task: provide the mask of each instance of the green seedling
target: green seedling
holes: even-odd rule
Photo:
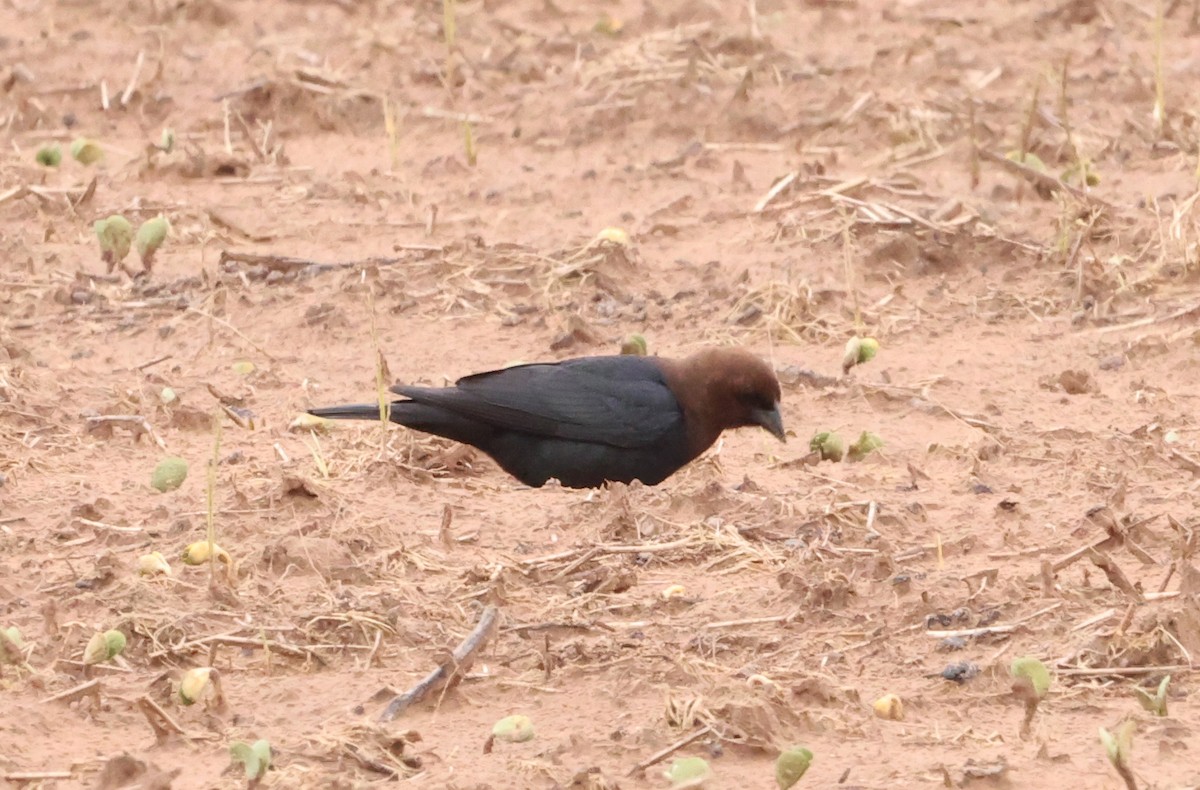
[[[527,742],[533,739],[535,735],[531,720],[526,716],[518,714],[506,717],[496,722],[492,730],[492,737],[496,740],[513,743]]]
[[[90,666],[110,660],[123,652],[126,645],[126,638],[123,633],[114,629],[94,634],[86,646],[83,657],[83,663]]]
[[[214,670],[210,667],[196,667],[187,671],[181,679],[179,690],[179,697],[182,704],[188,706],[196,703],[209,686]]]
[[[501,719],[495,723],[483,747],[484,754],[490,754],[496,741],[519,743],[532,740],[535,736],[534,730],[531,721],[527,716],[516,714]]]
[[[4,629],[0,629],[0,665],[8,664],[19,665],[25,662],[23,637],[20,631],[15,625]]]
[[[620,349],[621,355],[629,355],[646,356],[648,353],[648,345],[645,337],[637,332],[626,337],[622,342]]]
[[[848,341],[845,348],[842,362],[843,374],[848,373],[851,368],[869,361],[875,357],[879,349],[879,343],[875,338],[869,337],[863,338],[855,336]]]
[[[1038,706],[1049,690],[1051,683],[1051,677],[1045,665],[1038,659],[1031,657],[1022,657],[1013,660],[1010,666],[1010,673],[1013,678],[1012,687],[1013,694],[1024,703],[1025,714],[1021,729],[1022,736],[1027,735]]]
[[[860,461],[871,453],[881,449],[884,445],[883,440],[876,434],[867,431],[863,431],[857,441],[849,447],[846,455],[847,461],[854,462]]]
[[[118,214],[114,214],[104,219],[96,221],[93,226],[101,251],[101,259],[106,265],[106,271],[110,273],[121,263],[128,254],[132,245],[134,234],[132,226],[126,218]]]
[[[52,144],[41,147],[36,153],[36,159],[37,163],[45,167],[56,168],[60,165],[62,157],[62,152],[60,146],[56,144]]]
[[[186,479],[188,472],[188,463],[181,458],[175,457],[168,457],[159,462],[152,473],[151,486],[160,492],[164,493],[178,489]]]
[[[251,787],[256,786],[265,775],[270,766],[271,760],[271,748],[269,742],[263,738],[250,744],[240,741],[233,742],[230,746],[230,755],[234,763],[241,763],[244,768],[246,777]]]
[[[1117,730],[1115,734],[1111,733],[1103,727],[1099,728],[1099,738],[1105,749],[1109,760],[1124,782],[1128,790],[1137,790],[1137,785],[1130,764],[1133,734],[1137,724],[1132,720],[1126,720]]]
[[[1043,173],[1047,173],[1048,169],[1044,162],[1035,154],[1031,152],[1022,152],[1017,150],[1013,150],[1006,153],[1006,158],[1010,160],[1026,166]]]
[[[208,562],[214,557],[220,562],[228,566],[232,565],[232,557],[223,548],[205,539],[190,543],[181,554],[181,559],[185,564],[193,566],[203,565]]]
[[[181,679],[178,692],[180,703],[185,706],[190,706],[204,699],[206,707],[221,713],[227,709],[226,702],[222,688],[220,674],[215,668],[207,667],[195,667],[185,672]]]
[[[793,746],[780,754],[775,763],[775,776],[778,790],[786,790],[796,784],[803,776],[810,766],[813,759],[813,753],[805,747]]]
[[[101,160],[104,156],[103,150],[98,143],[92,140],[84,138],[79,138],[72,142],[70,150],[73,158],[85,166],[89,166]]]
[[[160,552],[157,551],[142,555],[138,559],[137,564],[137,568],[139,575],[144,576],[171,575],[171,569],[164,556]]]
[[[1166,675],[1159,684],[1155,694],[1151,694],[1141,687],[1134,686],[1135,694],[1143,708],[1158,717],[1164,717],[1168,716],[1167,690],[1172,676]]]
[[[812,437],[809,444],[810,451],[818,453],[821,460],[826,460],[834,462],[840,462],[844,455],[843,439],[835,432],[819,432]]]
[[[176,135],[174,130],[170,128],[164,128],[162,132],[158,148],[163,152],[168,154],[172,152],[176,143]]]
[[[712,772],[708,762],[702,758],[696,757],[686,757],[675,760],[665,774],[666,778],[671,782],[672,790],[682,790],[686,788],[698,788],[711,778]]]
[[[151,271],[155,254],[165,241],[170,231],[170,224],[166,217],[160,215],[148,220],[139,227],[136,237],[136,246],[144,268],[147,272]]]

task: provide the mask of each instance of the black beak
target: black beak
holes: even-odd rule
[[[781,441],[786,442],[786,437],[778,402],[772,409],[756,409],[751,412],[751,423],[760,426],[766,430]]]

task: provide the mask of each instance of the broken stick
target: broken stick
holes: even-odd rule
[[[412,688],[393,698],[379,718],[379,722],[391,722],[409,707],[423,700],[436,690],[454,688],[469,669],[476,655],[494,635],[498,621],[498,609],[494,606],[487,606],[483,611],[474,629],[452,652],[451,656]]]

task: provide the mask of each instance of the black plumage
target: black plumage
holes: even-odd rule
[[[464,377],[450,387],[395,386],[391,391],[406,398],[390,404],[390,421],[475,446],[496,460],[502,468],[527,485],[538,487],[553,477],[569,488],[595,487],[611,481],[658,484],[709,446],[723,428],[758,423],[782,439],[782,426],[778,414],[779,382],[760,359],[734,349],[711,349],[705,359],[709,364],[697,364],[695,357],[679,362],[649,357],[627,356],[586,357],[555,363],[521,365]],[[311,409],[313,415],[337,419],[377,419],[380,411],[375,403]],[[731,408],[709,402],[725,396],[721,371],[736,373]]]

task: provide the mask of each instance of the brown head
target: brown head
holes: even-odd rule
[[[782,441],[785,437],[780,410],[781,388],[773,369],[758,356],[741,348],[712,346],[682,360],[661,359],[660,363],[668,383],[683,408],[689,427],[690,450],[695,457],[709,447],[725,429],[754,426],[763,428]]]

